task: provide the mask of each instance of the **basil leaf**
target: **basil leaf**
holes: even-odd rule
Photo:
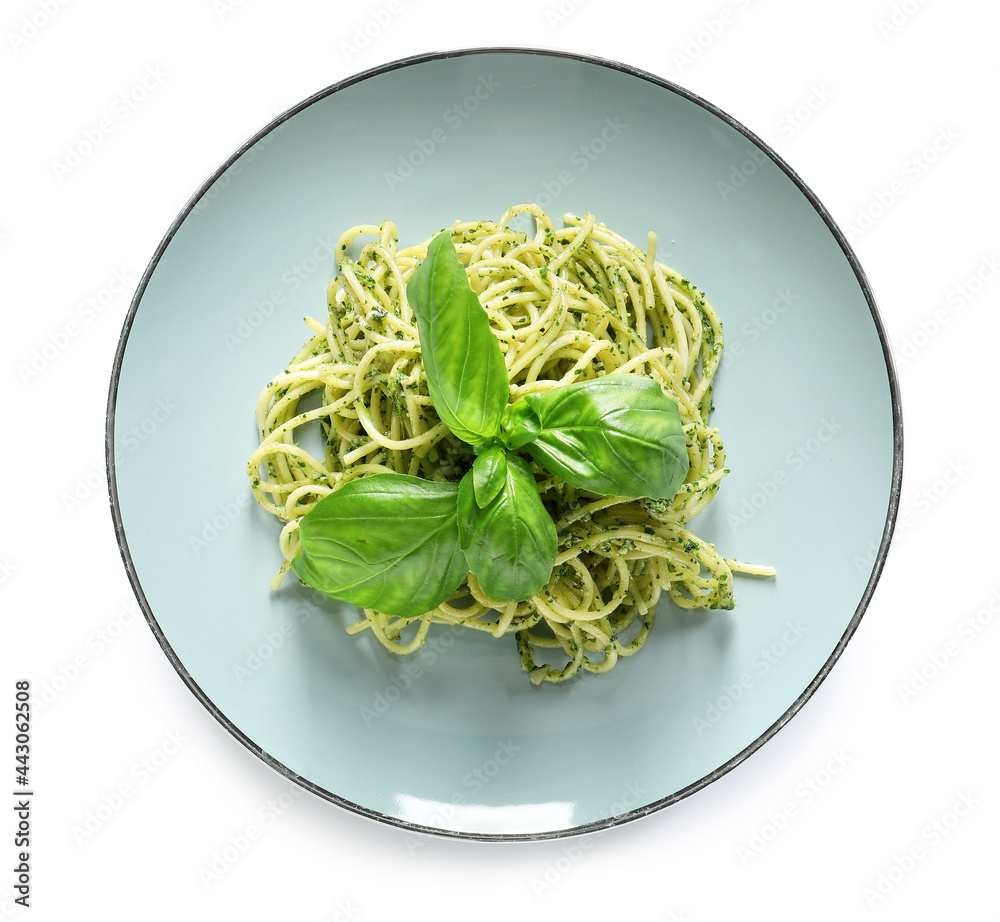
[[[483,590],[489,597],[498,601],[523,601],[540,591],[550,579],[556,556],[557,542],[555,524],[542,502],[531,470],[523,459],[509,455],[502,489],[484,509],[475,500],[474,474],[467,474],[460,484],[458,499],[458,519],[461,544],[470,571],[476,575]]]
[[[445,601],[463,581],[469,570],[460,546],[457,522],[457,484],[432,482],[409,476],[386,473],[355,479],[325,497],[303,518],[300,527],[302,549],[291,564],[302,581],[333,598],[400,617],[418,617]]]
[[[538,395],[529,395],[514,403],[508,405],[504,410],[501,427],[501,434],[506,446],[512,450],[517,450],[535,439],[540,429],[540,424],[537,414],[533,408],[538,399]]]
[[[429,244],[426,258],[407,284],[407,298],[416,316],[424,369],[427,377],[428,391],[437,414],[456,437],[474,445],[482,444],[498,434],[502,413],[509,400],[509,381],[502,353],[488,322],[486,314],[470,284],[448,231],[442,231]]]
[[[507,470],[507,454],[501,445],[493,445],[476,458],[472,468],[473,481],[476,503],[481,508],[487,506],[504,487]]]
[[[555,388],[540,396],[530,395],[519,402],[530,401],[520,417],[508,416],[513,443],[527,436],[526,449],[539,465],[572,485],[598,494],[659,499],[672,497],[684,481],[690,465],[678,406],[654,380],[630,375],[614,374]],[[538,432],[533,431],[532,415],[537,418]]]

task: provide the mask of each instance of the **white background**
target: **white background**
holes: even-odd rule
[[[996,566],[996,380],[998,227],[997,6],[974,0],[844,0],[836,5],[777,0],[507,2],[186,0],[167,2],[9,0],[0,14],[2,355],[8,406],[2,426],[4,508],[0,551],[3,634],[0,692],[13,714],[14,679],[30,678],[34,686],[32,908],[13,908],[15,815],[0,809],[0,918],[146,920],[508,918],[679,920],[789,919],[996,920],[1000,778],[997,740],[1000,579]],[[841,661],[802,712],[746,763],[669,810],[589,839],[487,844],[415,837],[302,795],[237,744],[184,687],[135,609],[111,525],[104,468],[104,417],[113,355],[134,288],[165,230],[197,187],[232,151],[283,109],[349,75],[414,53],[486,45],[544,46],[616,59],[675,81],[718,105],[776,147],[846,229],[871,282],[898,361],[907,438],[900,525],[875,598]],[[106,117],[113,128],[69,173],[56,168]],[[13,780],[14,721],[0,721],[0,762]],[[89,297],[105,302],[99,314],[79,309]],[[35,350],[53,356],[27,375]],[[251,825],[267,827],[255,842],[244,837]]]

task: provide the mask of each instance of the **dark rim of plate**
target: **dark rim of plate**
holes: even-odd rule
[[[831,670],[855,632],[874,592],[886,559],[898,511],[902,476],[902,417],[898,382],[886,333],[867,278],[848,241],[818,198],[799,176],[759,137],[719,108],[682,87],[653,74],[619,62],[566,51],[512,47],[485,47],[420,54],[372,68],[325,88],[282,113],[237,149],[199,188],[172,223],[143,274],[129,309],[114,360],[106,420],[106,458],[111,509],[119,549],[130,581],[146,619],[168,659],[195,697],[242,745],[285,778],[324,799],[370,819],[416,833],[478,841],[533,841],[580,835],[614,827],[670,806],[707,786],[740,764],[770,739],[802,708]],[[886,520],[869,581],[852,618],[823,667],[789,708],[755,741],[706,776],[665,798],[620,814],[560,830],[528,833],[475,833],[430,827],[398,819],[347,800],[299,775],[257,745],[226,717],[197,684],[169,644],[147,601],[128,548],[117,493],[114,449],[115,408],[122,363],[132,325],[146,288],[166,248],[188,215],[221,175],[249,148],[289,119],[319,100],[371,77],[409,66],[456,57],[478,55],[537,55],[567,59],[618,71],[651,83],[695,103],[744,135],[791,179],[821,217],[848,260],[869,307],[880,340],[888,377],[893,421],[893,469]]]

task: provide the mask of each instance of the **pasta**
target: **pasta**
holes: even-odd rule
[[[535,597],[517,602],[496,602],[485,596],[472,573],[450,600],[418,618],[393,618],[371,609],[348,632],[370,631],[388,650],[402,655],[418,650],[434,625],[457,625],[515,639],[522,665],[534,683],[564,681],[581,671],[605,673],[647,641],[661,592],[682,608],[730,609],[734,606],[733,573],[769,575],[774,571],[727,559],[689,530],[689,522],[710,503],[727,471],[722,438],[709,424],[713,379],[722,353],[722,325],[703,293],[683,277],[655,260],[656,235],[650,234],[646,253],[593,218],[567,215],[560,229],[538,205],[523,204],[510,207],[499,221],[457,223],[448,229],[505,357],[512,401],[553,387],[612,373],[642,375],[656,380],[679,405],[691,464],[687,479],[673,499],[656,501],[589,494],[531,465],[542,499],[557,525],[558,553],[550,581]],[[406,298],[405,284],[426,255],[427,243],[398,249],[394,223],[351,227],[337,243],[339,275],[329,283],[326,322],[306,318],[313,335],[284,370],[265,386],[255,409],[260,443],[246,465],[256,501],[284,523],[278,543],[284,560],[271,585],[277,589],[298,550],[298,522],[324,496],[354,478],[388,471],[440,481],[458,481],[473,462],[472,448],[452,435],[435,414],[424,379],[416,322]],[[347,255],[361,237],[370,237],[355,259]],[[514,227],[527,220],[535,226],[525,232]],[[309,437],[321,447],[306,448]]]

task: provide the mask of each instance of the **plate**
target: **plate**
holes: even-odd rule
[[[238,151],[201,187],[169,229],[142,278],[122,333],[109,398],[107,445],[113,516],[126,569],[147,620],[181,679],[227,730],[274,770],[321,797],[378,821],[413,830],[480,839],[537,839],[589,832],[647,815],[703,788],[748,757],[800,710],[843,651],[871,597],[885,557],[897,509],[901,471],[901,423],[896,379],[872,294],[854,254],[820,202],[780,158],[732,118],[678,86],[621,64],[546,50],[475,49],[403,59],[325,89],[281,115]],[[414,656],[394,658],[369,637],[344,634],[356,613],[289,580],[274,593],[278,523],[251,502],[244,463],[256,444],[253,412],[257,394],[308,338],[303,316],[323,316],[336,239],[350,225],[393,219],[403,245],[419,242],[457,219],[499,218],[509,204],[534,200],[555,215],[586,212],[642,246],[650,229],[659,236],[658,257],[703,288],[726,324],[727,347],[714,395],[731,473],[694,528],[725,555],[777,567],[776,579],[738,578],[734,612],[684,612],[664,602],[647,645],[607,675],[536,689],[521,670],[512,641],[440,629]]]

